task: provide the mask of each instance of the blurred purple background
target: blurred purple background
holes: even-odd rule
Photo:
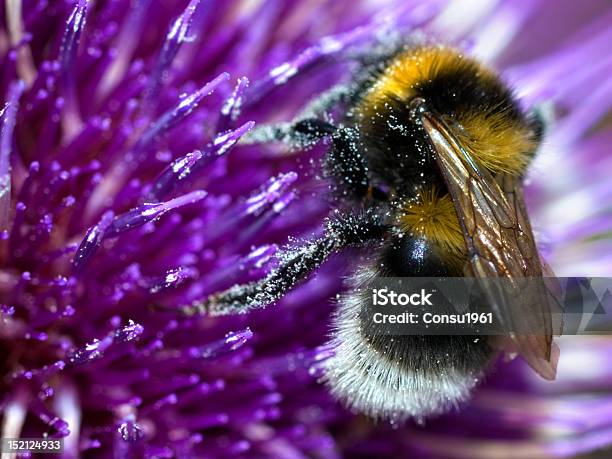
[[[499,364],[466,406],[421,425],[377,425],[337,404],[318,380],[336,294],[350,268],[351,253],[335,257],[276,306],[247,315],[219,318],[186,318],[151,310],[153,302],[178,307],[239,282],[259,278],[269,269],[278,244],[318,232],[329,207],[318,165],[325,146],[290,155],[279,145],[241,146],[235,142],[256,123],[287,121],[313,97],[336,82],[348,80],[355,65],[352,55],[396,34],[422,33],[465,49],[499,69],[528,107],[538,106],[550,119],[549,130],[527,186],[531,217],[544,255],[558,275],[611,276],[612,197],[610,140],[612,10],[608,1],[432,1],[232,0],[172,1],[134,0],[80,1],[8,0],[0,6],[0,428],[1,437],[64,437],[64,457],[351,458],[539,458],[598,454],[607,458],[612,440],[612,340],[606,337],[566,337],[560,340],[562,354],[556,383],[541,382],[520,360]]]

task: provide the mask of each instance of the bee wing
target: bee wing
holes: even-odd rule
[[[547,379],[554,379],[556,372],[557,349],[553,347],[551,318],[548,293],[544,284],[536,280],[542,278],[542,265],[527,216],[519,181],[507,175],[496,180],[486,169],[480,169],[443,121],[430,112],[421,112],[422,123],[436,152],[437,161],[453,200],[464,235],[470,260],[466,274],[480,278],[485,295],[502,326],[510,332],[513,348],[519,351],[534,370]],[[506,284],[493,280],[502,278]],[[510,291],[501,285],[511,286]],[[521,295],[510,295],[512,291]]]

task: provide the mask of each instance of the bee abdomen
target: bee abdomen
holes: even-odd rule
[[[367,336],[360,321],[366,299],[361,292],[353,291],[342,297],[334,319],[334,329],[330,345],[335,349],[335,355],[324,362],[324,378],[332,393],[347,406],[375,418],[401,421],[408,418],[419,419],[444,412],[466,400],[480,380],[483,371],[493,354],[486,341],[470,336]],[[365,267],[351,279],[351,284],[360,286],[362,292],[367,290],[368,280],[381,274],[374,269]]]

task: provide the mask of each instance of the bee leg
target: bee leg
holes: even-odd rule
[[[331,254],[349,246],[358,246],[384,237],[388,229],[378,214],[371,210],[358,214],[338,214],[326,221],[324,236],[296,245],[288,245],[281,249],[277,257],[280,264],[261,280],[245,284],[236,285],[224,291],[210,296],[202,302],[198,302],[180,309],[183,314],[188,315],[205,314],[213,316],[245,313],[254,309],[259,309],[279,299],[298,283],[319,267]]]
[[[285,143],[295,150],[301,150],[312,146],[322,138],[329,134],[329,126],[333,127],[329,112],[335,105],[348,101],[352,90],[348,85],[336,85],[308,103],[296,117],[290,122],[260,125],[242,137],[239,143],[247,145],[266,143]],[[308,124],[317,124],[317,122],[327,126],[316,134],[314,129],[309,129]]]
[[[332,136],[332,140],[333,144],[331,149],[327,154],[324,161],[326,175],[334,179],[334,191],[344,197],[360,199],[367,197],[374,197],[379,198],[380,196],[374,196],[379,190],[371,186],[368,174],[368,167],[365,159],[362,154],[360,146],[358,133],[354,128],[343,127],[337,129]]]
[[[301,120],[311,118],[318,118],[322,117],[330,122],[331,120],[329,113],[333,108],[342,103],[347,103],[356,89],[352,85],[340,84],[329,89],[310,101],[300,112],[298,116],[294,119]]]

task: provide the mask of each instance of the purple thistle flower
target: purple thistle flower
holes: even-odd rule
[[[27,0],[1,3],[0,14],[0,404],[2,437],[64,437],[64,457],[272,457],[277,458],[398,457],[501,458],[568,457],[612,446],[611,378],[607,363],[612,343],[607,337],[561,339],[562,354],[556,383],[542,383],[519,361],[502,363],[465,407],[421,425],[377,425],[342,408],[319,381],[322,363],[332,352],[325,345],[335,296],[341,289],[347,258],[335,256],[310,279],[269,309],[241,316],[184,318],[151,309],[153,303],[179,307],[240,282],[261,278],[273,266],[278,244],[319,231],[329,210],[316,169],[325,147],[289,154],[275,147],[238,143],[258,123],[290,120],[313,96],[350,77],[353,53],[396,34],[424,33],[458,45],[500,69],[527,107],[539,105],[552,121],[528,186],[530,213],[548,260],[558,275],[610,276],[612,215],[609,202],[611,66],[609,54],[611,11],[605,1],[430,2],[421,0],[353,3],[290,0],[255,2],[204,0],[161,2],[139,0],[50,2]]]

